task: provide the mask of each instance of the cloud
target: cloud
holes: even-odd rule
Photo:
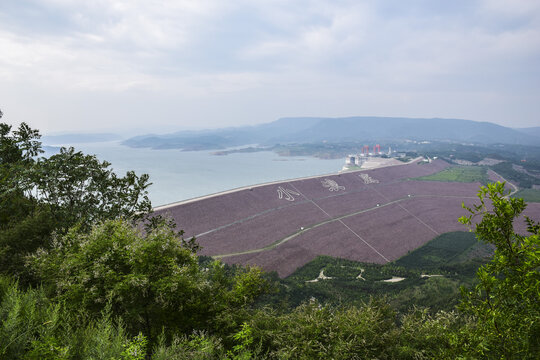
[[[196,119],[206,126],[218,126],[220,120],[228,124],[267,121],[279,116],[296,115],[364,115],[368,109],[370,114],[412,116],[429,113],[433,116],[462,117],[506,123],[514,110],[525,124],[536,123],[540,96],[540,7],[538,1],[458,0],[452,2],[424,0],[379,2],[375,1],[270,0],[254,2],[246,0],[162,0],[158,1],[124,0],[98,0],[90,2],[71,0],[22,0],[0,7],[0,98],[22,118],[35,115],[22,106],[24,98],[41,92],[48,113],[54,113],[56,126],[60,126],[62,117],[68,117],[82,126],[88,125],[86,117],[77,114],[77,106],[85,109],[84,100],[113,114],[107,121],[144,123],[143,110],[129,116],[129,101],[146,101],[159,107],[161,120],[175,122],[174,118]],[[72,99],[74,104],[68,112],[64,101],[57,99]],[[214,103],[215,111],[200,108]],[[264,116],[257,114],[258,109],[264,109]],[[489,106],[490,99],[498,103]]]

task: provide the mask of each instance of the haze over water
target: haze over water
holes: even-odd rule
[[[166,150],[154,150],[143,148],[131,148],[121,145],[117,142],[103,142],[99,143],[72,144],[76,150],[80,150],[87,154],[95,154],[101,161],[105,160],[112,163],[111,167],[121,176],[125,175],[126,171],[133,170],[139,175],[143,173],[149,173],[152,184],[149,189],[149,196],[152,202],[153,206],[157,206],[245,186],[267,182],[336,172],[340,170],[344,164],[344,159],[326,160],[303,156],[295,157],[283,157],[271,152],[243,153],[236,153],[225,156],[212,155],[212,151],[192,151],[184,152],[176,149]]]

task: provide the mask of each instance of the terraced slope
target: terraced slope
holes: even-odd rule
[[[462,202],[470,205],[475,201],[479,183],[458,183],[409,180],[414,177],[430,175],[445,169],[450,165],[440,159],[427,164],[415,163],[371,170],[302,179],[262,185],[165,207],[156,211],[171,215],[188,236],[196,236],[202,248],[201,254],[219,258],[228,263],[254,264],[285,277],[320,254],[364,262],[385,263],[396,259],[443,233],[450,231],[465,230],[456,220],[465,213],[461,206]],[[539,219],[540,205],[528,210]]]

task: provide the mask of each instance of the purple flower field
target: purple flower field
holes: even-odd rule
[[[311,203],[303,203],[295,206],[291,206],[275,211],[241,222],[211,233],[199,236],[197,239],[202,248],[201,255],[210,255],[237,252],[265,247],[299,230],[304,227],[327,220],[329,218]]]
[[[476,196],[480,183],[463,183],[416,181],[407,179],[439,172],[449,166],[445,161],[436,160],[430,163],[402,165],[359,172],[353,172],[258,186],[173,206],[157,212],[171,215],[188,236],[195,236],[202,247],[201,254],[220,257],[224,262],[257,265],[268,271],[276,271],[282,277],[288,276],[298,268],[320,255],[326,255],[364,262],[383,263],[394,260],[445,232],[467,229],[456,220],[467,213],[461,206],[463,201],[469,206],[476,201]],[[540,204],[530,204],[526,213],[534,219],[540,218]],[[366,184],[359,174],[365,174],[380,182]],[[523,232],[526,228],[520,224],[520,228]]]
[[[438,234],[428,227],[405,210],[398,204],[394,204],[387,207],[345,219],[344,222],[359,235],[369,243],[389,260],[394,260],[425,243],[438,235]]]
[[[291,240],[276,248],[263,252],[252,254],[248,254],[224,258],[223,261],[229,263],[237,263],[255,265],[259,266],[269,271],[276,271],[280,277],[285,277],[291,274],[299,267],[314,259],[317,256],[322,254],[337,257],[360,261],[378,263],[385,263],[386,261],[348,230],[348,229],[338,222],[334,222],[323,225],[314,231],[307,232]]]

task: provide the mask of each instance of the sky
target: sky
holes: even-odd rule
[[[111,132],[139,133],[249,125],[273,121],[281,117],[304,116],[382,116],[459,118],[491,122],[510,127],[540,126],[540,0],[382,0],[378,1],[344,0],[87,0],[0,0],[0,109],[5,113],[2,121],[14,124],[24,121],[46,134],[69,132]]]

